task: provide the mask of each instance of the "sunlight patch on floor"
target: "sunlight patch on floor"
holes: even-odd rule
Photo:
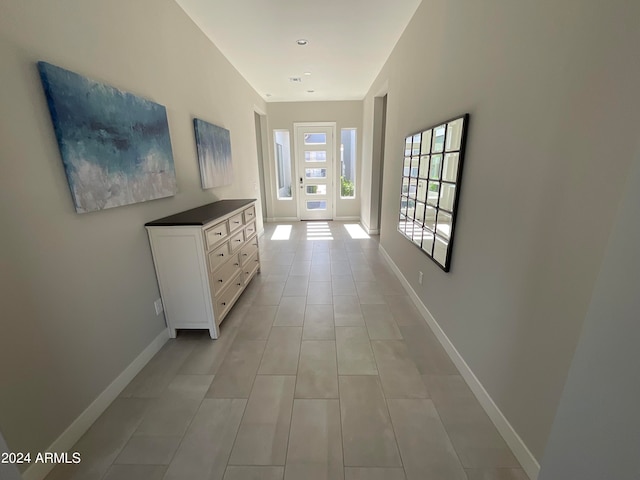
[[[345,224],[344,226],[347,231],[352,239],[369,239],[370,237],[362,228],[359,224]]]
[[[271,238],[271,240],[287,240],[290,238],[292,227],[292,225],[279,225],[277,226],[276,226],[275,230]]]

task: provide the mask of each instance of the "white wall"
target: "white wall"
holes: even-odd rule
[[[0,303],[2,310],[0,341],[0,428],[13,451],[43,451],[165,327],[163,317],[154,315],[153,302],[159,295],[144,222],[223,198],[255,198],[254,182],[258,182],[254,118],[254,106],[266,111],[265,103],[172,0],[115,0],[110,2],[6,0],[0,4],[0,108],[2,124],[0,131],[0,273]],[[79,215],[74,210],[36,65],[37,60],[43,60],[163,104],[167,109],[178,183],[178,194],[171,198]],[[195,115],[231,131],[232,155],[236,174],[233,185],[205,191],[201,189],[192,120]]]
[[[340,132],[341,128],[357,128],[357,146],[356,155],[357,161],[356,184],[356,199],[341,199],[339,193],[339,183],[334,190],[336,195],[335,201],[336,217],[348,217],[359,218],[360,212],[360,196],[361,181],[360,169],[362,137],[362,101],[339,101],[337,102],[276,102],[267,104],[267,111],[269,130],[271,138],[270,145],[269,165],[264,168],[270,170],[270,179],[272,186],[271,202],[269,206],[270,218],[296,218],[297,212],[296,188],[293,189],[294,195],[293,200],[275,200],[275,158],[273,140],[273,130],[286,129],[291,132],[291,146],[293,150],[294,135],[293,124],[299,122],[336,122],[336,138],[335,146],[336,166],[339,166]],[[291,162],[295,161],[293,154]]]
[[[520,2],[493,0],[482,2],[451,2],[444,0],[424,0],[364,100],[364,169],[370,169],[374,96],[388,87],[388,99],[381,243],[537,460],[542,456],[589,302],[639,132],[640,70],[636,49],[640,43],[639,2],[583,0]],[[396,231],[404,136],[467,111],[471,116],[451,272],[446,274]],[[418,285],[418,271],[424,272],[424,285]]]
[[[564,478],[578,478],[582,480],[614,479],[619,480],[637,480],[640,476],[640,382],[638,378],[640,363],[640,297],[637,292],[640,281],[640,216],[637,209],[640,204],[640,155],[638,155],[629,176],[619,212],[610,237],[580,338],[558,409],[543,459],[539,480],[552,480]]]

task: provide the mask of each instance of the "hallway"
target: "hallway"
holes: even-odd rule
[[[81,464],[59,466],[46,478],[50,480],[75,479],[141,480],[164,479],[239,480],[243,479],[454,480],[526,480],[526,476],[378,250],[378,237],[368,238],[359,226],[336,222],[302,222],[291,224],[266,224],[261,243],[262,274],[256,277],[221,326],[221,338],[211,342],[207,332],[182,331],[160,351],[71,450],[82,453]]]

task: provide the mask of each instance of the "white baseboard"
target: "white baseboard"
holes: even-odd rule
[[[45,451],[59,453],[68,452],[97,419],[118,396],[131,381],[161,348],[170,337],[166,327],[129,365],[76,419]],[[23,474],[23,480],[41,480],[45,478],[55,465],[47,463],[33,463]]]
[[[379,235],[380,232],[379,229],[372,229],[363,222],[361,221],[360,223],[363,228],[367,234],[372,235]]]
[[[269,222],[295,222],[299,221],[297,217],[267,217],[266,221]]]
[[[540,465],[521,438],[495,403],[471,369],[424,304],[420,299],[400,270],[382,246],[380,246],[380,251],[408,293],[417,308],[453,362],[483,408],[488,415],[530,479],[536,480],[540,469]]]
[[[360,217],[358,216],[337,216],[332,220],[337,221],[355,221],[359,222],[360,221]]]

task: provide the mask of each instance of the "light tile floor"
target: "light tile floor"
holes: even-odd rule
[[[182,331],[155,356],[73,448],[82,453],[82,464],[58,466],[47,478],[51,480],[153,480],[298,480],[526,480],[526,476],[379,252],[377,237],[353,239],[341,222],[295,222],[288,240],[271,240],[276,224],[267,224],[261,242],[262,273],[255,278],[223,323],[219,340],[209,340],[207,332]]]

